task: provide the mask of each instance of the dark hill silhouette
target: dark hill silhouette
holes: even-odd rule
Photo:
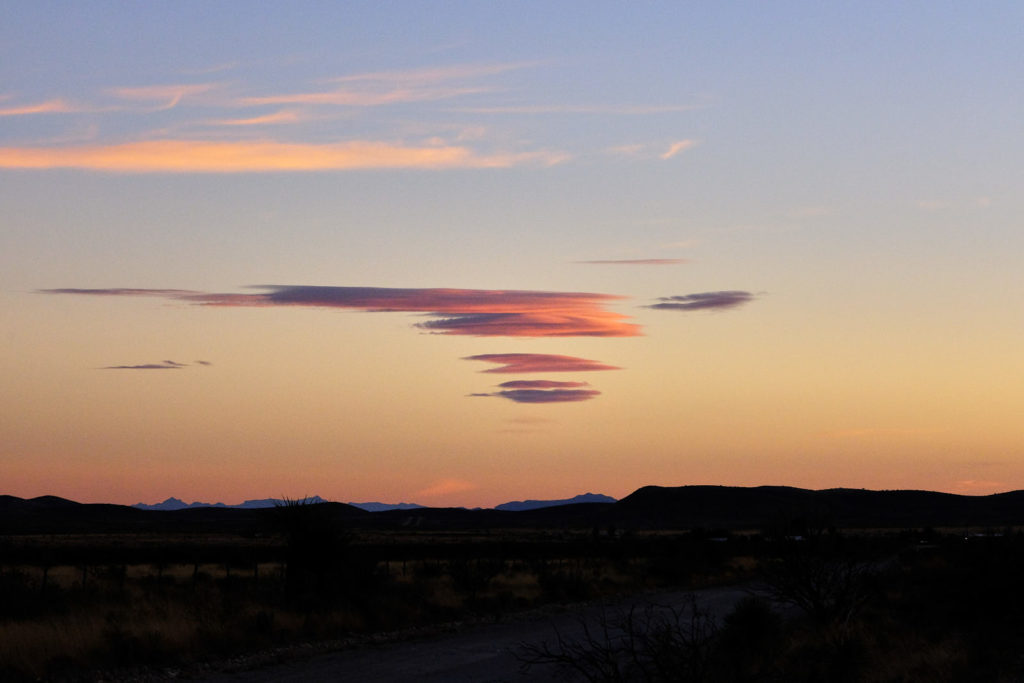
[[[107,504],[84,504],[52,496],[24,499],[12,496],[0,496],[0,534],[99,533],[138,533],[161,532],[190,533],[255,533],[275,526],[275,508],[192,507],[175,510],[143,510],[130,506]],[[370,513],[342,503],[321,503],[330,515],[346,522]]]
[[[596,494],[587,492],[569,499],[549,500],[535,500],[513,501],[497,505],[494,509],[498,510],[519,511],[550,507],[562,506],[579,503],[613,503],[617,501],[613,498],[602,494]]]
[[[699,526],[754,527],[789,525],[853,527],[971,526],[1024,524],[1024,491],[986,496],[966,496],[939,492],[908,490],[879,491],[843,488],[820,490],[767,486],[749,488],[717,486],[649,487],[642,488],[618,502],[623,521],[653,528],[683,528]]]
[[[837,528],[987,527],[1024,525],[1024,490],[985,496],[969,496],[917,490],[878,491],[853,489],[810,490],[783,486],[739,487],[716,486],[644,487],[615,503],[580,503],[515,511],[490,509],[424,508],[371,512],[343,503],[316,503],[328,516],[349,529],[461,530],[515,528],[562,529],[585,529],[615,527],[621,529],[755,529],[797,534],[810,529]],[[83,504],[52,496],[27,499],[0,495],[0,534],[176,532],[181,533],[260,533],[276,528],[275,508],[192,507],[178,510],[143,510],[128,506],[104,504]]]

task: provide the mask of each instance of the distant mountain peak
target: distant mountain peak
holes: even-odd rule
[[[370,512],[376,512],[394,510],[410,510],[424,508],[421,504],[401,502],[393,504],[377,502],[349,502],[348,505]]]
[[[583,503],[615,503],[616,499],[603,494],[596,494],[588,492],[569,499],[553,500],[535,500],[515,501],[504,503],[495,507],[496,510],[513,511],[520,511],[565,505]]]
[[[186,503],[181,499],[174,497],[169,497],[165,501],[155,504],[138,503],[132,506],[138,509],[149,510],[170,511],[191,508],[203,508],[210,507],[227,508],[256,509],[274,507],[288,503],[285,499],[272,498],[247,500],[240,504],[234,505],[228,505],[222,502],[213,503],[199,502]],[[318,496],[311,496],[296,500],[311,504],[330,502]]]

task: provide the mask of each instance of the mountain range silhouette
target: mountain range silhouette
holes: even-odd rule
[[[612,526],[622,529],[749,529],[817,527],[826,528],[999,527],[1024,524],[1024,490],[977,497],[916,490],[879,491],[856,489],[813,490],[776,486],[746,487],[710,486],[644,487],[616,502],[577,502],[520,509],[411,508],[370,511],[349,504],[308,500],[349,528],[467,529],[506,528],[604,528]],[[150,509],[110,504],[83,504],[50,495],[29,499],[0,494],[0,534],[47,533],[202,532],[257,533],[274,525],[275,507],[196,505],[175,509]],[[545,501],[521,501],[513,505],[531,505]],[[184,503],[171,498],[171,504]]]

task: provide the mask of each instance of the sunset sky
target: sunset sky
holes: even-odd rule
[[[563,498],[590,491],[621,497],[644,485],[722,484],[925,489],[980,494],[1024,488],[1024,4],[909,2],[610,3],[606,2],[13,2],[0,6],[0,493],[28,497],[50,494],[85,502],[225,501],[315,494],[331,500],[486,506],[523,498]]]

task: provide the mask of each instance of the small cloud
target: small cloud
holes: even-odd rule
[[[605,265],[676,265],[688,263],[688,259],[670,258],[651,258],[647,259],[627,259],[605,260],[591,260],[577,261],[576,263],[582,264]]]
[[[514,380],[499,384],[498,386],[504,389],[542,389],[565,388],[576,388],[586,386],[590,386],[585,382],[560,381],[544,380]]]
[[[720,310],[738,307],[754,299],[754,295],[748,291],[727,291],[709,292],[675,296],[659,297],[659,303],[645,306],[652,309],[689,311],[696,310]]]
[[[476,360],[499,364],[500,367],[488,369],[481,372],[502,374],[511,373],[556,372],[573,372],[617,370],[622,368],[604,364],[598,361],[569,356],[550,354],[512,353],[504,354],[482,354],[466,357],[465,360]]]
[[[188,365],[169,360],[165,360],[160,363],[154,363],[135,365],[129,365],[107,366],[99,369],[135,370],[157,370],[180,369]]]
[[[477,485],[465,480],[446,478],[439,481],[428,487],[416,492],[416,496],[425,498],[430,497],[441,496],[473,490],[478,488]]]
[[[488,396],[504,398],[519,403],[527,403],[531,404],[577,402],[589,400],[601,394],[598,390],[571,389],[509,389],[487,394],[473,394],[473,396]]]
[[[663,160],[667,160],[696,145],[698,143],[694,140],[688,139],[674,142],[669,146],[668,150],[661,154],[660,157]]]
[[[211,366],[213,362],[202,360],[198,360],[194,362],[199,365],[206,366]]]
[[[951,204],[947,201],[939,200],[918,200],[915,204],[920,209],[928,211],[937,211],[950,208]]]

